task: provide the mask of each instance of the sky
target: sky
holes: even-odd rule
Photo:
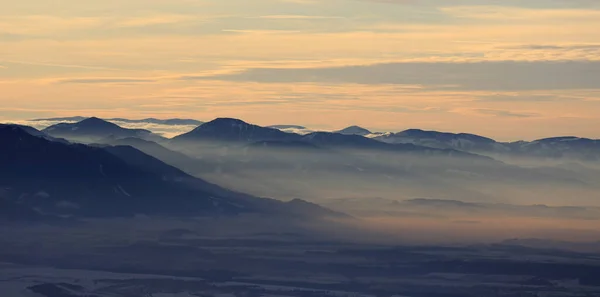
[[[61,116],[192,118],[205,121],[218,117],[235,117],[260,125],[295,124],[317,129],[336,129],[351,125],[360,125],[375,131],[399,131],[411,128],[476,133],[502,140],[532,139],[562,135],[600,138],[600,33],[600,0],[186,0],[18,0],[0,0],[0,119],[11,120]]]

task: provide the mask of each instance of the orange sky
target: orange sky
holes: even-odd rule
[[[426,1],[292,0],[173,0],[89,1],[61,0],[52,4],[36,0],[0,1],[0,119],[23,119],[54,116],[93,115],[111,117],[182,117],[206,120],[221,116],[238,117],[257,124],[296,124],[325,129],[334,129],[356,124],[375,130],[395,131],[417,128],[478,133],[504,140],[528,139],[557,135],[575,135],[599,138],[600,83],[600,8],[595,1],[525,1],[508,0],[501,6],[490,0]]]

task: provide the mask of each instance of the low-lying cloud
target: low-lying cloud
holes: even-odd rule
[[[171,125],[151,123],[132,123],[120,121],[110,121],[124,128],[133,129],[144,129],[149,130],[157,134],[170,138],[191,131],[198,126],[192,125]],[[44,129],[52,125],[60,123],[74,123],[74,121],[38,121],[18,120],[16,121],[4,121],[7,122],[30,126],[40,130]]]

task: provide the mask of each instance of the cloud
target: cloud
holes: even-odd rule
[[[154,79],[127,78],[78,78],[80,79],[72,78],[69,79],[61,79],[56,81],[56,83],[69,84],[73,83],[78,84],[116,84],[125,83],[129,84],[134,83],[150,83],[158,81]]]
[[[279,0],[279,2],[286,3],[300,4],[304,5],[308,5],[317,4],[318,2],[318,0]]]
[[[343,17],[335,16],[330,16],[308,15],[263,15],[265,16],[260,16],[255,18],[264,19],[286,20],[310,20],[329,19],[339,19]]]
[[[133,123],[118,121],[110,121],[122,127],[130,129],[142,129],[149,130],[153,132],[170,138],[181,134],[186,133],[196,128],[196,125],[170,125],[147,123]],[[40,130],[59,123],[73,123],[73,121],[40,121],[18,120],[6,120],[2,122],[24,125],[30,126]]]
[[[520,0],[461,0],[457,1],[443,0],[351,0],[354,1],[367,2],[394,5],[430,7],[440,7],[467,6],[471,7],[486,6],[499,6],[519,8],[544,9],[579,8],[596,8],[600,7],[600,3],[595,0],[530,0],[526,1]]]
[[[166,125],[162,124],[142,123],[130,123],[118,121],[111,121],[114,123],[125,128],[136,129],[144,129],[149,130],[153,132],[170,138],[191,131],[198,127],[194,125]]]
[[[10,42],[21,41],[33,38],[35,37],[23,34],[19,34],[5,33],[0,32],[0,42]]]
[[[470,19],[474,19],[486,21],[524,21],[528,22],[544,20],[574,20],[580,22],[587,19],[592,20],[600,16],[600,10],[584,9],[580,8],[554,9],[526,8],[503,5],[480,5],[478,6],[455,6],[441,7],[440,10],[447,14],[457,18]]]
[[[506,117],[523,118],[527,118],[539,116],[539,114],[533,113],[519,112],[515,112],[506,110],[486,109],[474,109],[475,112],[485,115],[491,115],[501,117]]]
[[[0,61],[1,62],[7,64],[11,64],[15,66],[23,65],[30,66],[54,67],[57,68],[70,68],[90,70],[122,70],[120,69],[112,68],[100,66],[86,65],[69,64],[55,63],[42,62],[32,61],[25,61],[9,60],[4,61]]]
[[[270,83],[290,83],[299,82],[330,83],[383,84],[412,85],[422,85],[440,89],[485,90],[502,90],[507,91],[530,90],[589,89],[597,89],[600,85],[600,62],[592,61],[529,62],[503,61],[505,62],[436,63],[411,62],[320,68],[260,68],[250,69],[234,74],[209,76],[181,76],[181,80],[210,80],[243,81]]]
[[[523,94],[519,93],[515,94],[500,94],[484,95],[476,97],[481,101],[498,102],[546,102],[569,101],[576,101],[583,100],[583,98],[571,96],[554,94],[555,95],[549,95]]]
[[[540,44],[535,44],[531,45],[527,45],[509,46],[504,48],[509,49],[515,49],[536,50],[600,50],[600,44],[586,44],[564,45]]]

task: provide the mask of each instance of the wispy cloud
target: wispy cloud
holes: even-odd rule
[[[502,117],[508,117],[525,118],[529,118],[538,116],[540,115],[536,113],[522,112],[518,112],[505,110],[487,109],[475,109],[474,111],[478,113],[486,115],[490,115]]]
[[[505,61],[503,62],[443,63],[397,63],[351,66],[342,67],[289,69],[279,68],[263,68],[251,69],[235,74],[200,77],[185,76],[180,79],[205,79],[235,81],[274,82],[280,83],[309,82],[375,84],[421,85],[431,88],[478,90],[522,90],[565,89],[596,89],[600,83],[600,62],[583,61],[553,62],[521,62]]]
[[[266,19],[278,19],[287,20],[285,19],[295,20],[299,19],[300,20],[331,19],[339,19],[343,17],[335,16],[327,16],[307,15],[267,15],[263,16],[260,16],[255,18]]]
[[[583,98],[579,97],[565,95],[553,94],[546,94],[542,95],[534,94],[529,94],[514,93],[510,94],[496,94],[479,96],[478,99],[482,101],[495,102],[516,102],[514,103],[522,102],[538,102],[573,101],[583,100]]]
[[[29,61],[7,60],[4,61],[0,61],[0,63],[11,64],[31,65],[34,66],[46,66],[51,67],[70,68],[82,69],[93,70],[104,70],[119,71],[123,69],[121,69],[101,66],[87,65],[68,64],[54,63],[34,61]]]
[[[71,83],[80,84],[109,84],[118,83],[116,84],[123,83],[150,83],[158,81],[154,79],[129,78],[72,78],[70,79],[60,79],[55,82],[60,83],[67,84]]]

